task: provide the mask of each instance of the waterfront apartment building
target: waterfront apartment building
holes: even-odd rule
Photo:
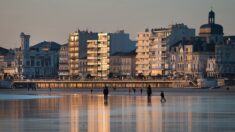
[[[164,75],[169,74],[170,69],[169,60],[169,48],[178,41],[186,39],[187,40],[193,38],[191,37],[195,37],[195,29],[191,29],[186,26],[187,25],[181,24],[175,24],[177,25],[172,25],[167,28],[153,29],[152,30],[151,36],[150,39],[150,72],[151,76]]]
[[[163,75],[169,72],[169,67],[170,69],[169,62],[169,50],[170,46],[171,46],[177,42],[184,39],[190,39],[190,38],[195,36],[195,29],[191,29],[186,26],[187,25],[181,24],[175,24],[177,25],[172,25],[167,28],[152,29],[151,31],[147,30],[144,32],[138,34],[137,51],[136,49],[137,54],[136,59],[136,68],[137,74],[142,74],[145,76],[151,75],[152,76]]]
[[[78,79],[80,75],[79,66],[79,58],[83,58],[83,57],[87,56],[87,40],[90,40],[97,39],[98,36],[97,33],[90,32],[86,31],[82,31],[78,30],[77,32],[71,33],[70,32],[69,39],[68,49],[69,59],[69,75],[71,79]]]
[[[108,78],[109,71],[110,53],[110,34],[108,33],[99,33],[98,36],[98,40],[88,40],[87,43],[87,49],[88,47],[87,54],[87,70],[89,74],[93,77],[106,79],[107,78]]]
[[[79,43],[78,38],[79,40],[79,33],[77,32],[73,32],[75,33],[70,33],[69,38],[68,50],[69,60],[69,75],[71,79],[74,79],[79,77],[79,64],[78,66],[79,60]]]
[[[59,72],[58,70],[59,79],[60,79],[64,80],[69,78],[69,66],[68,59],[69,61],[68,52],[68,44],[65,44],[61,46],[59,53]]]
[[[136,54],[134,49],[132,52],[126,53],[116,53],[110,56],[110,73],[112,73],[112,76],[115,77],[123,77],[130,78],[135,76],[135,56]]]
[[[98,73],[98,41],[96,40],[88,40],[87,43],[87,70],[89,74],[93,77],[96,77]]]
[[[149,54],[150,48],[150,39],[151,31],[150,33],[147,29],[146,32],[142,32],[138,33],[137,47],[136,52],[136,73],[137,75],[141,74],[147,76],[149,75],[150,71],[150,64],[149,66],[150,58]]]

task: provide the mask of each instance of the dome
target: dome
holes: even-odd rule
[[[221,25],[217,24],[205,24],[201,26],[200,29],[200,34],[210,34],[219,35],[223,35],[223,27]]]
[[[214,11],[211,10],[209,13],[208,18],[208,24],[205,24],[200,27],[200,35],[207,34],[219,35],[223,35],[223,27],[220,25],[215,23],[215,15]]]

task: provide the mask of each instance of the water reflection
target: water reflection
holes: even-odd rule
[[[235,129],[234,122],[235,118],[234,111],[235,105],[233,101],[235,97],[227,97],[223,96],[215,97],[203,97],[181,96],[176,96],[168,97],[167,103],[161,103],[159,97],[152,96],[150,99],[145,96],[110,96],[106,99],[101,95],[85,95],[73,94],[75,95],[70,95],[59,98],[28,100],[0,101],[0,131],[20,131],[33,131],[35,130],[40,131],[81,132],[85,131],[92,132],[129,131],[145,132],[158,131],[186,131],[190,132],[195,131],[223,131]]]

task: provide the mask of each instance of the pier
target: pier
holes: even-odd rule
[[[193,87],[197,87],[195,83],[189,80],[128,80],[130,81],[124,80],[91,80],[83,81],[77,80],[79,81],[73,80],[74,81],[68,80],[16,80],[12,82],[12,87],[17,88],[64,88],[102,88],[105,86],[107,86],[111,88],[144,88],[149,86],[149,85],[153,88],[174,88]]]

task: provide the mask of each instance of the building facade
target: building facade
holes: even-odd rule
[[[165,75],[166,73],[169,74],[170,63],[169,56],[169,47],[176,43],[177,42],[184,39],[189,39],[195,36],[195,29],[191,29],[186,26],[187,25],[181,24],[175,24],[177,25],[172,25],[167,28],[153,29],[150,31],[145,32],[141,33],[138,34],[137,51],[136,49],[137,54],[136,59],[136,68],[137,74],[142,74],[146,76],[151,75],[149,76]]]
[[[162,75],[170,74],[169,72],[170,68],[169,61],[169,47],[181,40],[188,40],[195,36],[195,29],[191,29],[186,26],[187,25],[181,24],[175,24],[177,25],[172,25],[167,28],[154,29],[152,30],[150,48],[150,67],[151,71],[150,72],[151,76]]]
[[[79,62],[79,66],[80,70],[79,69],[80,76],[82,79],[86,78],[88,74],[87,69],[87,57],[82,57],[84,58],[80,58]]]
[[[92,77],[96,77],[98,74],[98,41],[96,40],[88,40],[87,43],[87,67],[88,75],[89,73]]]
[[[69,38],[68,50],[69,58],[69,75],[71,79],[74,79],[79,77],[79,64],[78,66],[79,60],[79,40],[78,42],[79,37],[79,33],[75,32],[76,33],[70,33]]]
[[[110,56],[110,37],[109,33],[99,33],[98,36],[98,40],[89,40],[87,41],[88,45],[87,58],[87,70],[89,74],[93,77],[107,79],[108,77],[109,72]]]
[[[87,40],[93,40],[98,38],[98,37],[97,33],[90,32],[86,31],[82,31],[78,30],[77,32],[71,33],[70,32],[69,39],[69,46],[68,50],[69,56],[69,74],[71,79],[76,79],[80,78],[79,63],[79,58],[82,58],[87,56]]]
[[[171,74],[173,75],[190,76],[194,78],[201,77],[205,77],[206,75],[207,60],[212,56],[214,55],[214,50],[215,49],[211,48],[214,44],[207,44],[206,42],[199,39],[197,39],[193,38],[195,39],[184,41],[180,41],[171,47],[170,54],[170,63],[171,65],[170,70],[172,71]]]
[[[110,73],[114,74],[111,76],[116,77],[124,77],[131,78],[135,76],[135,51],[131,51],[133,52],[125,53],[118,53],[114,54],[111,56],[110,57]]]
[[[54,42],[49,42],[45,41],[30,47],[30,49],[26,52],[24,53],[23,62],[22,74],[23,78],[34,78],[36,79],[41,78],[45,79],[46,78],[58,78],[59,62],[59,54],[60,46],[59,44]]]
[[[69,79],[69,65],[68,60],[69,62],[68,51],[68,44],[65,44],[61,46],[59,53],[59,72],[58,70],[59,79],[66,80],[64,79]]]
[[[226,43],[221,45],[216,45],[215,50],[215,55],[216,69],[215,67],[216,72],[215,77],[235,77],[235,58],[234,60],[235,52],[235,45],[233,44]]]
[[[150,64],[149,66],[150,60],[150,53],[149,55],[150,47],[150,39],[151,31],[150,33],[147,29],[146,32],[142,32],[138,33],[137,47],[136,50],[136,75],[140,75],[141,74],[147,76],[150,74]]]

